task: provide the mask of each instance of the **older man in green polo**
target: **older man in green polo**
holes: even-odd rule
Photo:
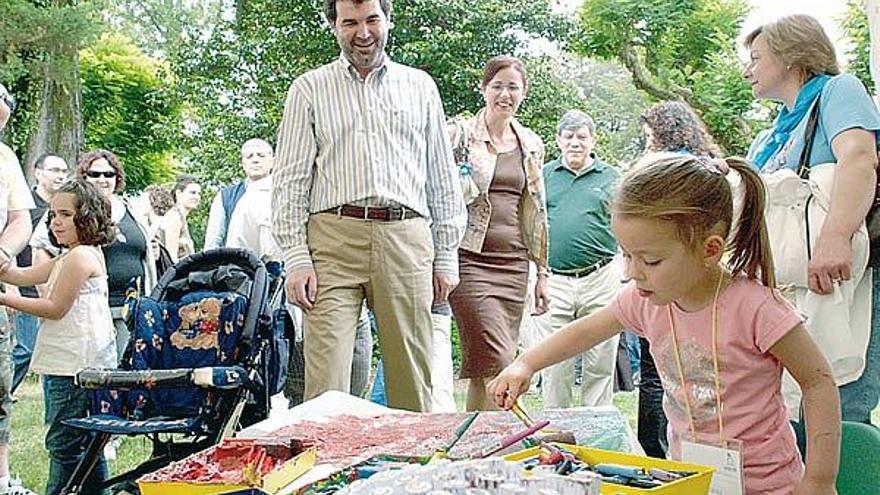
[[[550,310],[536,320],[538,330],[546,337],[574,320],[590,314],[611,303],[621,284],[621,269],[614,260],[618,246],[611,230],[609,204],[613,188],[620,176],[614,168],[598,159],[593,151],[595,143],[595,124],[585,112],[572,110],[565,113],[558,124],[556,140],[563,157],[546,164],[543,169],[549,222]],[[582,404],[588,406],[611,405],[618,338],[614,337],[584,353],[582,357]],[[545,407],[570,407],[572,403],[572,384],[575,380],[573,359],[545,369],[542,376],[542,388]]]

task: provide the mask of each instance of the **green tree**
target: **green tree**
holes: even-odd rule
[[[576,46],[578,52],[608,60],[618,60],[631,72],[635,86],[657,100],[680,99],[689,103],[703,117],[715,138],[731,153],[744,153],[753,135],[754,122],[749,119],[752,98],[749,90],[740,77],[741,65],[736,56],[736,40],[748,8],[745,0],[682,0],[671,2],[664,0],[585,0],[580,12],[582,33]]]
[[[849,0],[847,4],[847,11],[840,24],[846,36],[850,42],[847,46],[846,52],[847,62],[847,71],[860,79],[872,93],[873,87],[873,79],[870,72],[870,58],[871,42],[864,0]]]
[[[109,0],[104,15],[109,28],[115,32],[121,32],[131,39],[136,40],[139,47],[151,56],[172,60],[178,57],[182,47],[206,32],[210,31],[220,17],[222,4],[221,0],[201,0],[196,2],[189,0]]]
[[[185,140],[190,169],[215,182],[226,182],[239,175],[238,146],[247,138],[260,136],[273,142],[288,86],[299,74],[339,57],[339,50],[331,31],[322,18],[320,2],[301,0],[238,0],[234,19],[220,22],[207,39],[188,45],[175,66],[182,98],[194,102],[183,109],[187,122]],[[426,70],[437,82],[448,115],[477,111],[483,103],[477,88],[484,62],[493,55],[522,53],[531,40],[541,38],[565,48],[573,32],[573,25],[563,17],[553,13],[549,0],[399,0],[394,3],[393,23],[388,50],[394,60]],[[548,57],[532,57],[527,61],[533,72],[533,92],[524,108],[523,120],[537,128],[546,139],[560,109],[569,104],[566,100],[576,93],[560,74],[551,74]],[[554,90],[544,87],[543,79],[546,74],[557,86]]]
[[[56,153],[72,161],[83,144],[83,130],[81,112],[81,92],[78,76],[78,51],[97,31],[97,10],[101,2],[82,2],[75,0],[4,0],[0,5],[0,76],[12,86],[22,105],[22,111],[18,112],[12,125],[12,143],[20,152],[27,142],[28,166],[37,155],[47,151]]]
[[[567,78],[573,82],[583,94],[584,101],[582,109],[594,119],[597,129],[597,153],[606,161],[623,165],[629,163],[639,155],[643,149],[641,115],[647,108],[649,103],[645,93],[636,89],[628,71],[621,65],[600,60],[572,58],[565,64]]]
[[[176,134],[180,115],[179,106],[166,88],[173,84],[168,66],[145,55],[129,39],[120,35],[105,35],[80,53],[80,73],[83,91],[83,114],[86,130],[86,144],[88,148],[106,148],[118,154],[126,170],[126,186],[128,190],[139,190],[147,185],[168,180],[175,169]]]

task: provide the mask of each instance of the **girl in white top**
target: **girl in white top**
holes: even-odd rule
[[[90,438],[89,433],[62,425],[64,419],[86,416],[90,402],[88,393],[75,385],[73,379],[77,371],[86,367],[115,367],[117,362],[114,328],[107,297],[107,275],[101,246],[113,241],[114,233],[109,202],[93,185],[81,180],[64,183],[51,200],[48,216],[52,243],[67,249],[58,257],[32,267],[18,268],[0,252],[0,281],[21,286],[48,283],[48,296],[39,298],[24,298],[17,295],[0,293],[0,304],[43,318],[31,362],[31,370],[43,375],[47,430],[46,445],[50,455],[50,472],[46,494],[59,493],[75,467],[81,453]],[[96,482],[106,474],[106,467],[102,460],[90,482]]]

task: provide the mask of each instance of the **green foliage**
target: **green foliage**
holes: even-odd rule
[[[339,57],[339,49],[331,30],[322,19],[321,2],[301,0],[251,0],[239,3],[236,18],[218,23],[210,36],[185,48],[175,66],[181,98],[190,102],[184,109],[186,125],[184,153],[190,159],[188,169],[215,183],[226,183],[241,174],[238,156],[240,143],[251,137],[260,137],[273,142],[288,86],[299,75]],[[388,53],[394,60],[426,70],[437,82],[448,115],[477,111],[483,104],[477,88],[485,61],[496,54],[517,54],[528,39],[541,37],[565,47],[573,31],[571,23],[553,13],[548,0],[446,0],[399,0],[394,3],[393,28],[390,34]],[[559,116],[558,110],[569,104],[566,99],[574,93],[556,73],[554,81],[560,88],[535,90],[524,108],[523,119],[546,135]],[[545,77],[549,61],[536,58],[528,63],[535,81]]]
[[[870,35],[864,0],[848,0],[847,5],[847,11],[841,23],[842,28],[850,42],[846,51],[847,60],[847,72],[857,76],[870,91],[873,92],[873,81],[870,71],[870,52],[871,48]]]
[[[190,0],[108,0],[108,5],[104,12],[105,18],[112,32],[121,32],[130,38],[138,41],[138,46],[151,56],[172,60],[177,58],[182,47],[203,32],[209,31],[221,14],[221,0],[200,0],[195,2]]]
[[[548,56],[524,58],[530,80],[530,88],[526,99],[520,108],[517,117],[519,121],[540,135],[546,147],[546,161],[558,156],[559,152],[555,144],[556,127],[559,119],[568,109],[585,108],[586,102],[583,93],[571,80],[566,77],[567,73],[564,66],[555,58]],[[480,99],[479,105],[471,108],[475,111],[482,107],[483,103]]]
[[[175,166],[173,152],[175,148],[174,131],[180,116],[179,107],[165,88],[171,80],[168,68],[160,62],[144,55],[129,39],[122,36],[105,34],[93,45],[83,50],[80,57],[80,73],[83,89],[83,115],[86,133],[86,148],[106,148],[117,154],[122,161],[126,172],[126,188],[130,191],[140,190],[147,185],[168,180],[172,176]]]
[[[16,97],[18,107],[8,125],[4,141],[23,154],[30,136],[37,127],[37,115],[42,99],[43,80],[49,78],[68,84],[75,71],[71,65],[73,58],[53,55],[75,52],[83,42],[88,42],[98,31],[97,13],[103,2],[98,0],[83,2],[72,0],[37,1],[33,0],[2,0],[0,4],[0,79]]]
[[[581,109],[592,117],[596,125],[596,153],[606,162],[623,165],[630,162],[641,152],[643,147],[640,117],[649,105],[645,94],[634,87],[629,73],[620,65],[599,60],[583,60],[571,59],[563,63],[565,77],[575,85],[583,96]],[[554,141],[544,141],[549,144]]]
[[[741,63],[737,59],[722,53],[714,53],[707,56],[714,70],[695,72],[692,76],[692,89],[696,99],[705,105],[701,116],[717,143],[730,155],[745,156],[756,131],[767,126],[768,122],[762,118],[763,114],[753,112],[754,100],[750,87],[743,83]]]
[[[337,45],[322,21],[317,2],[304,1],[255,0],[241,3],[237,18],[221,21],[206,39],[198,40],[184,47],[174,67],[178,80],[179,98],[189,102],[182,110],[186,124],[183,139],[183,151],[188,160],[188,170],[215,184],[226,184],[241,176],[239,161],[240,145],[249,138],[258,137],[274,143],[274,134],[281,117],[287,88],[296,76],[331,60],[338,55]]]
[[[47,76],[59,79],[70,72],[70,67],[58,65],[46,68],[34,63],[41,61],[48,51],[63,52],[76,49],[81,41],[86,39],[95,32],[94,20],[100,2],[78,2],[73,0],[43,1],[15,0],[4,0],[0,5],[0,56],[3,62],[0,66],[0,77],[4,80],[13,80],[29,72],[33,75]]]
[[[741,67],[736,54],[736,39],[748,9],[746,0],[682,0],[671,2],[664,0],[585,0],[580,12],[582,35],[574,49],[580,53],[608,60],[622,60],[633,74],[637,87],[646,91],[655,99],[674,98],[685,99],[701,114],[714,137],[731,154],[743,154],[752,136],[754,122],[743,116],[749,114],[752,98],[749,90],[740,77]]]
[[[436,80],[448,116],[464,112],[474,112],[484,104],[477,89],[481,80],[483,67],[488,58],[498,55],[525,55],[522,50],[531,40],[542,38],[565,49],[574,33],[574,25],[565,18],[553,13],[548,0],[449,0],[441,2],[434,0],[409,0],[395,2],[393,18],[395,26],[392,32],[389,53],[394,60],[425,70]],[[535,57],[529,67],[532,89],[536,89],[544,76],[553,76],[558,81],[562,81],[548,64],[549,58]],[[567,88],[562,88],[561,100],[565,99]],[[544,105],[536,105],[536,111],[545,111]],[[537,102],[535,91],[529,98]],[[553,122],[559,115],[552,115]]]
[[[665,71],[684,73],[696,70],[705,70],[709,62],[706,55],[729,48],[728,41],[736,38],[747,11],[747,2],[743,0],[680,0],[673,2],[666,0],[585,0],[581,8],[580,17],[584,33],[578,44],[579,50],[605,59],[619,56],[623,48],[628,45],[641,47],[644,51],[646,64],[660,75]]]

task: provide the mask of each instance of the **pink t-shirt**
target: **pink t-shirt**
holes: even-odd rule
[[[781,294],[740,275],[720,294],[718,302],[718,331],[717,344],[725,437],[743,441],[744,472],[747,494],[789,494],[803,475],[803,467],[781,393],[782,365],[768,350],[803,320]],[[673,304],[672,310],[687,390],[683,390],[674,352],[667,307],[655,305],[639,295],[635,284],[630,283],[618,295],[612,308],[620,322],[648,340],[664,389],[664,409],[669,421],[668,438],[673,458],[679,458],[681,434],[690,432],[683,393],[688,393],[697,433],[718,440],[718,427],[712,349],[712,304],[694,314],[685,312]]]

